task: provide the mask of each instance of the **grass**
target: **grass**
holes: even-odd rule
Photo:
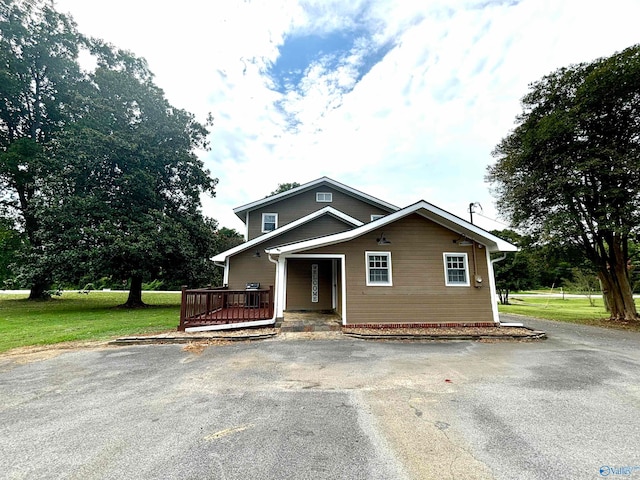
[[[126,301],[127,294],[123,292],[92,292],[88,295],[81,295],[74,291],[45,302],[31,302],[26,300],[26,295],[0,294],[0,352],[23,346],[46,345],[72,341],[100,341],[128,335],[157,333],[176,329],[179,323],[180,293],[165,293],[143,292],[143,300],[152,306],[148,308],[129,310],[116,307]],[[510,296],[511,305],[499,305],[500,313],[510,313],[552,320],[640,331],[640,322],[628,324],[610,322],[601,297],[594,297],[595,306],[591,306],[587,298],[524,297]]]
[[[520,297],[516,294],[509,297],[510,305],[499,305],[499,313],[516,314],[545,319],[605,327],[640,331],[640,322],[631,323],[611,322],[601,297],[597,296],[592,297],[595,306],[591,306],[587,297],[574,298],[538,297]]]
[[[85,296],[73,291],[47,301],[37,302],[26,301],[27,295],[0,294],[0,352],[23,346],[44,345],[70,341],[88,341],[105,340],[128,335],[160,332],[176,329],[178,325],[181,298],[180,293],[165,293],[143,292],[143,301],[151,306],[147,308],[129,310],[116,307],[126,302],[127,292],[92,292]]]

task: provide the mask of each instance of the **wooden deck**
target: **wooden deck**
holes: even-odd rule
[[[272,319],[274,312],[274,301],[273,286],[268,289],[242,290],[230,290],[225,288],[189,289],[183,288],[180,318],[179,331],[183,331],[187,328],[215,325],[226,325]]]

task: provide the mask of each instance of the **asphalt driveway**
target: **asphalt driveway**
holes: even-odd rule
[[[640,334],[540,321],[526,320],[527,325],[547,331],[549,340],[526,343],[422,343],[374,342],[344,338],[339,340],[267,340],[261,342],[211,346],[199,352],[176,345],[113,347],[72,351],[54,355],[0,356],[0,478],[285,479],[450,479],[640,478]]]

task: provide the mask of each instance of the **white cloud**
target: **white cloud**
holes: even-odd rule
[[[82,31],[98,36],[147,58],[158,83],[173,104],[193,112],[201,118],[211,111],[216,119],[212,134],[212,150],[203,157],[214,175],[220,177],[217,199],[205,201],[207,213],[229,227],[242,228],[231,209],[270,193],[279,183],[311,180],[324,174],[403,207],[422,198],[465,218],[469,202],[480,201],[487,216],[495,215],[484,176],[492,148],[512,127],[528,84],[560,66],[605,56],[638,42],[636,21],[640,16],[640,3],[635,0],[610,0],[607,4],[577,0],[523,0],[518,3],[467,0],[416,2],[359,1],[298,1],[205,2],[184,0],[178,4],[116,0],[101,4],[77,0],[57,0],[58,9],[72,12]],[[271,80],[263,74],[278,58],[278,48],[289,35],[325,34],[350,30],[366,31],[336,69],[320,58],[309,68],[301,88],[284,96],[272,90]],[[371,46],[393,45],[384,58],[357,82],[360,65]],[[294,130],[287,121],[292,115],[300,122]]]

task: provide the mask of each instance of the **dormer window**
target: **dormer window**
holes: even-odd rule
[[[331,203],[332,201],[332,193],[330,192],[317,192],[316,195],[316,202]]]
[[[262,233],[271,232],[277,228],[278,214],[276,213],[262,213]]]

